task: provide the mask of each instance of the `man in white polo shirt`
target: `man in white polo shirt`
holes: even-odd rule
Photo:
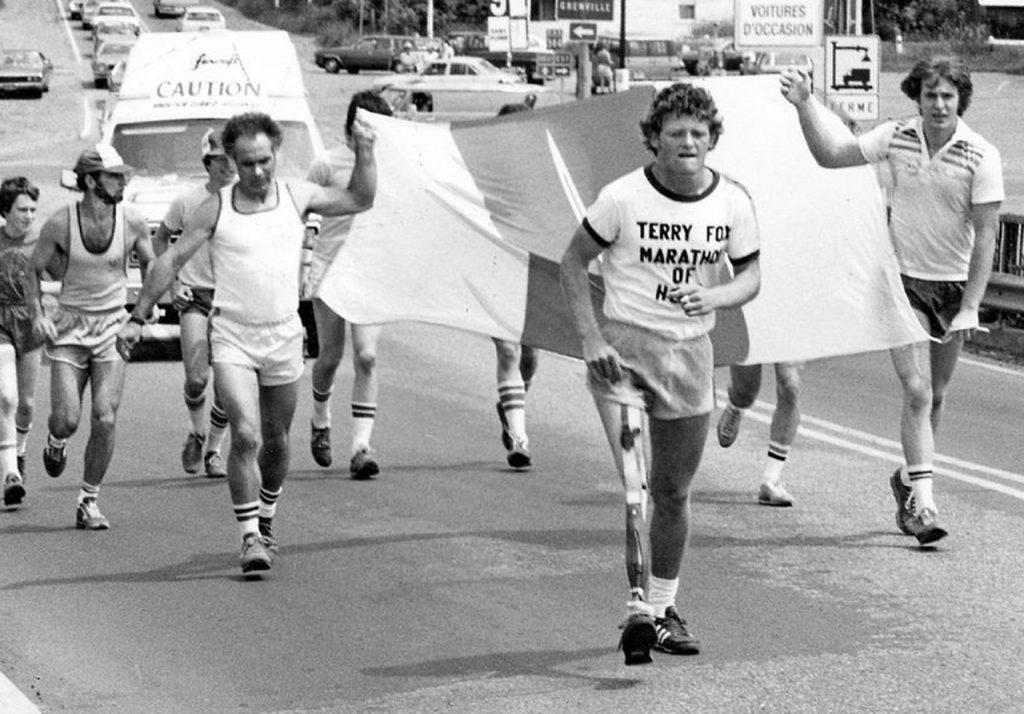
[[[894,473],[889,482],[897,504],[896,525],[905,534],[915,536],[921,546],[931,545],[948,534],[938,523],[938,512],[933,493],[934,434],[940,421],[946,393],[966,337],[979,325],[978,312],[990,274],[1004,191],[1000,152],[960,118],[969,106],[974,87],[967,66],[957,57],[937,57],[917,62],[900,86],[905,95],[918,105],[918,117],[886,122],[858,137],[825,121],[825,108],[812,95],[810,78],[803,72],[785,72],[781,79],[781,92],[795,106],[807,144],[818,164],[830,169],[886,162],[892,175],[890,230],[904,286],[912,307],[933,341],[893,348],[891,355],[903,392],[901,438],[906,464]]]

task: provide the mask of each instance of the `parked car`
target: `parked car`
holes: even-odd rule
[[[72,20],[81,20],[81,12],[83,0],[68,0],[66,8],[68,18]]]
[[[92,32],[92,49],[94,57],[100,44],[104,41],[111,38],[116,37],[126,41],[134,42],[137,38],[140,31],[138,26],[129,22],[125,22],[118,19],[112,18],[98,21],[93,25]]]
[[[108,19],[120,21],[131,26],[136,29],[136,36],[141,30],[141,20],[132,6],[118,2],[103,2],[97,9],[93,16],[92,23],[93,29],[99,23]]]
[[[226,21],[219,9],[209,6],[196,6],[185,10],[178,22],[177,28],[178,32],[190,32],[226,30]]]
[[[457,55],[463,55],[480,57],[489,61],[499,68],[506,68],[510,60],[512,68],[524,75],[527,81],[534,84],[543,84],[545,80],[539,67],[543,62],[552,59],[553,51],[548,49],[536,35],[527,35],[527,48],[514,50],[510,53],[503,51],[491,51],[487,33],[472,31],[452,32],[448,37],[449,42]]]
[[[425,77],[415,83],[390,86],[383,89],[380,94],[389,104],[397,117],[423,122],[452,122],[495,117],[501,107],[507,104],[524,104],[538,108],[560,103],[564,100],[560,93],[524,81],[510,84],[506,82],[477,82],[461,86],[434,82],[432,78]]]
[[[166,17],[179,17],[184,14],[187,8],[197,6],[201,4],[200,0],[154,0],[153,7],[154,14],[157,18]]]
[[[517,73],[502,70],[483,58],[468,56],[458,56],[446,59],[435,59],[427,63],[422,72],[415,74],[395,74],[375,80],[372,86],[377,90],[393,86],[414,86],[419,83],[429,82],[434,86],[443,86],[460,87],[484,84],[513,84],[524,83],[525,79]]]
[[[117,4],[129,8],[134,15],[134,10],[127,0],[82,0],[82,5],[80,13],[81,25],[83,29],[91,29],[96,15],[101,5]]]
[[[657,80],[670,79],[680,74],[684,70],[680,57],[682,46],[678,41],[666,39],[627,39],[626,67],[629,71],[631,78],[638,80]],[[612,65],[616,68],[620,67],[619,39],[612,37],[599,37],[598,42],[606,46],[612,58]]]
[[[103,88],[108,86],[108,80],[112,69],[121,59],[127,59],[134,43],[116,37],[105,41],[99,46],[92,60],[92,71],[96,88]]]
[[[49,85],[53,69],[53,63],[43,53],[37,50],[22,50],[15,49],[4,51],[0,63],[0,94],[24,92],[39,97],[49,90]]]
[[[314,63],[329,73],[337,73],[343,69],[353,75],[363,70],[374,71],[397,71],[401,63],[399,58],[405,45],[409,44],[414,53],[421,53],[423,59],[439,46],[439,41],[433,38],[393,35],[371,35],[361,37],[354,44],[320,48],[314,52]]]
[[[745,75],[760,74],[778,74],[791,69],[800,69],[806,71],[813,79],[813,59],[807,54],[802,52],[778,50],[758,51],[752,59],[748,58],[741,67],[740,73]]]
[[[739,71],[743,60],[743,53],[737,50],[733,42],[727,38],[690,38],[684,41],[681,48],[680,59],[688,74],[692,76],[704,75],[715,69],[720,69],[726,71]]]

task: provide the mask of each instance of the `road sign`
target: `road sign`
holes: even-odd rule
[[[872,35],[860,36],[828,36],[825,40],[825,92],[826,102],[851,119],[858,120],[878,120],[878,88],[881,56],[879,37]]]
[[[571,22],[569,25],[569,36],[570,40],[575,41],[591,42],[596,41],[597,35],[597,23],[591,22]]]
[[[736,47],[819,47],[822,43],[824,20],[824,3],[820,0],[775,0],[769,3],[762,0],[735,0],[734,17],[734,43]]]
[[[556,18],[562,20],[602,20],[609,21],[613,20],[613,0],[556,0]]]
[[[561,48],[563,43],[563,32],[561,28],[548,28],[546,35],[546,45],[547,49],[556,50]]]
[[[492,52],[507,51],[510,49],[510,18],[507,16],[492,16],[487,18],[488,40],[488,50]]]

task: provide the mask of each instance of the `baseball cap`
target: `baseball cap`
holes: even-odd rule
[[[222,156],[226,155],[224,148],[220,140],[219,134],[212,128],[206,132],[202,138],[201,147],[202,157],[212,156]]]
[[[114,147],[108,144],[97,144],[93,147],[85,150],[79,155],[73,170],[76,175],[83,175],[99,171],[120,174],[130,174],[133,169],[125,163]]]

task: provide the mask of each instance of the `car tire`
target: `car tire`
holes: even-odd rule
[[[338,59],[334,58],[326,58],[323,63],[323,67],[326,72],[333,74],[337,74],[341,70],[341,65]]]

